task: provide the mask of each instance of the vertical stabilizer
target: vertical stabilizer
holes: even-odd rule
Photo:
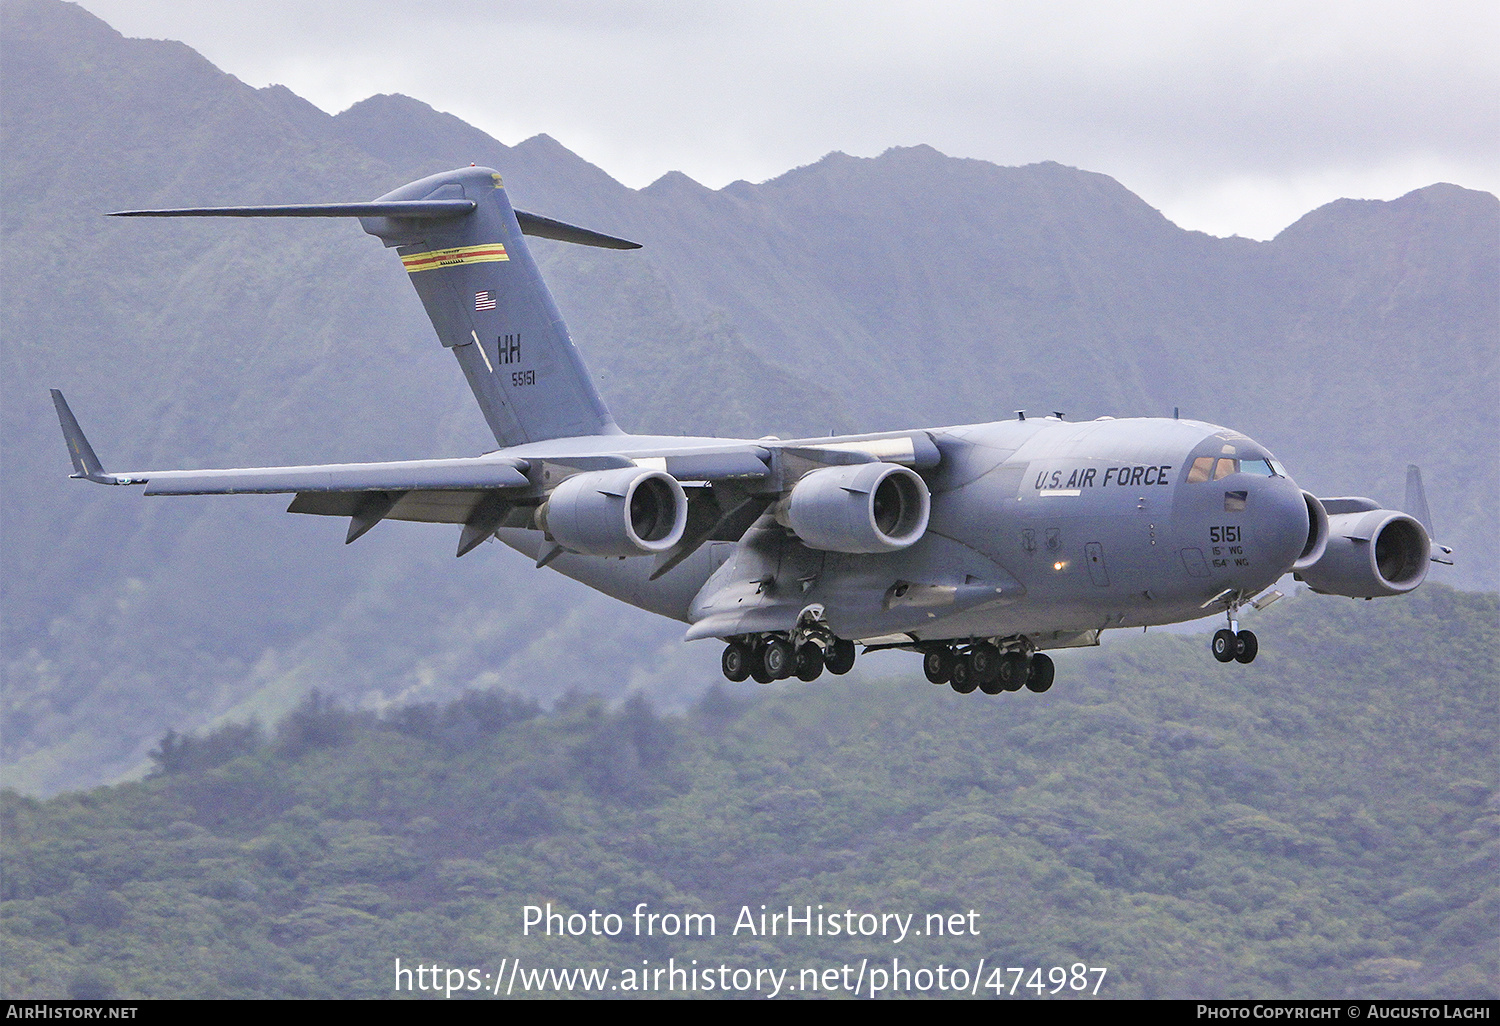
[[[438,174],[403,187],[374,202],[467,200],[475,204],[473,211],[458,217],[361,217],[363,228],[397,250],[443,345],[453,351],[498,442],[504,447],[561,437],[620,433],[592,381],[528,249],[498,173],[489,168],[471,167]]]

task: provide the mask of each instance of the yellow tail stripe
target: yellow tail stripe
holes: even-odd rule
[[[442,249],[402,256],[403,265],[409,273],[468,264],[510,260],[505,248],[500,242],[480,245]]]

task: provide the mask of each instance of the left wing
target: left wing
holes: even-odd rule
[[[351,517],[347,545],[384,519],[464,524],[458,555],[466,553],[495,531],[518,499],[533,491],[528,461],[496,454],[482,457],[370,463],[234,469],[106,472],[60,391],[53,388],[52,396],[75,471],[72,477],[110,485],[146,485],[145,495],[265,494],[298,493],[288,511]]]
[[[463,556],[504,526],[541,529],[553,544],[543,562],[562,550],[597,555],[655,555],[652,579],[662,576],[709,540],[738,541],[756,520],[808,473],[821,469],[887,462],[924,470],[938,465],[942,457],[928,434],[918,431],[854,437],[756,441],[619,435],[555,440],[475,457],[370,463],[227,469],[106,472],[60,391],[53,389],[52,396],[74,468],[73,477],[109,485],[145,485],[145,495],[265,494],[296,493],[287,512],[350,517],[346,545],[386,519],[464,525],[456,555]],[[834,491],[863,494],[868,489],[847,483]]]
[[[525,459],[500,452],[477,457],[368,463],[226,469],[106,472],[59,389],[51,392],[74,470],[72,477],[110,485],[145,485],[145,495],[269,494],[296,493],[287,512],[350,517],[346,545],[386,519],[464,525],[456,555],[463,556],[504,526],[535,527],[535,511],[558,485],[571,476],[631,468],[643,473],[697,484],[690,497],[677,491],[686,508],[685,538],[660,554],[662,574],[708,539],[732,534],[735,541],[770,502],[770,497],[751,497],[735,484],[753,487],[767,475],[766,449],[734,442],[686,447],[680,440],[661,454],[634,458],[616,453],[570,452],[564,444]],[[712,483],[727,484],[725,494],[714,495]]]

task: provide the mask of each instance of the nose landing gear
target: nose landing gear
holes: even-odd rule
[[[1214,658],[1221,663],[1236,661],[1242,664],[1248,664],[1253,662],[1258,652],[1258,639],[1252,631],[1238,629],[1236,614],[1239,607],[1239,602],[1232,602],[1227,608],[1228,627],[1217,631],[1214,635],[1211,644]]]

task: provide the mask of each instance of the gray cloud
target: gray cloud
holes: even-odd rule
[[[464,118],[509,143],[543,131],[636,187],[674,168],[716,187],[738,178],[761,180],[835,150],[870,156],[892,145],[931,144],[944,152],[1009,164],[1051,159],[1111,174],[1185,226],[1266,237],[1314,205],[1344,195],[1386,198],[1440,179],[1496,191],[1500,164],[1500,8],[1485,2],[1038,3],[808,3],[599,2],[564,0],[481,4],[265,0],[236,7],[181,0],[84,0],[84,5],[127,34],[182,39],[226,70],[257,86],[278,81],[332,112],[376,92],[403,92]]]

